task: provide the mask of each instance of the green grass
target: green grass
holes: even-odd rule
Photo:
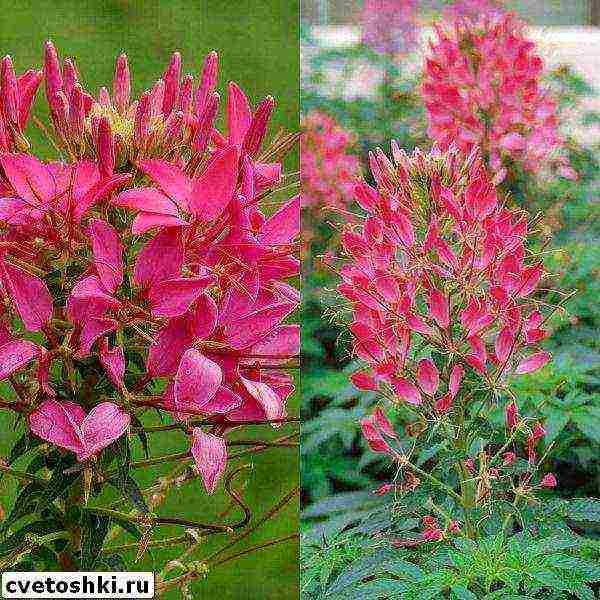
[[[42,64],[42,43],[51,37],[62,55],[74,56],[87,89],[95,94],[100,86],[111,85],[115,56],[124,50],[129,54],[135,94],[150,86],[162,73],[172,51],[179,50],[183,54],[185,72],[197,73],[205,54],[214,48],[221,56],[221,92],[229,79],[238,82],[254,103],[271,93],[278,102],[273,128],[297,129],[299,104],[298,0],[286,2],[266,2],[258,0],[237,3],[220,0],[167,1],[145,0],[130,1],[22,0],[18,3],[1,1],[0,36],[3,54],[11,54],[18,71]],[[289,542],[250,555],[224,566],[193,586],[194,598],[244,599],[271,600],[296,597],[298,593],[297,543]],[[290,449],[268,451],[255,456],[252,461],[254,468],[244,495],[258,514],[269,508],[298,481],[297,451]],[[160,514],[176,514],[199,520],[212,520],[224,504],[222,495],[206,496],[199,481],[173,494],[160,510]],[[239,549],[296,531],[298,527],[298,505],[294,502],[278,518],[250,536]],[[182,449],[186,442],[181,434],[153,436],[152,453],[156,455]],[[10,416],[3,412],[0,416],[0,455],[5,454],[17,435]],[[29,136],[36,154],[52,156],[41,133],[31,126]],[[0,483],[0,501],[6,510],[14,498],[14,484],[5,478]],[[154,552],[135,567],[139,570],[152,569],[164,562],[165,552]],[[136,473],[142,485],[152,482],[165,469],[153,468]],[[36,106],[36,115],[44,114],[40,93]],[[293,156],[287,168],[295,168],[297,156]],[[289,411],[296,415],[298,408],[295,401]],[[209,553],[213,542],[197,558]],[[169,535],[172,531],[164,529],[159,533]],[[168,598],[179,598],[178,592]]]

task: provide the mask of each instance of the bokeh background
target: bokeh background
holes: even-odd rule
[[[220,84],[222,93],[228,80],[236,80],[255,104],[267,94],[274,95],[278,105],[273,121],[272,134],[280,127],[290,132],[298,129],[299,97],[299,39],[298,22],[299,8],[297,0],[250,0],[235,2],[219,0],[125,0],[103,1],[62,0],[0,1],[0,28],[1,52],[12,56],[18,72],[33,66],[41,67],[44,40],[51,38],[61,53],[75,58],[86,88],[95,94],[101,85],[111,86],[116,55],[124,51],[128,53],[133,79],[134,95],[148,88],[162,73],[173,50],[182,52],[185,72],[197,73],[206,53],[214,49],[220,53]],[[297,543],[288,542],[252,554],[223,566],[192,586],[193,598],[246,599],[277,599],[298,597]],[[253,467],[244,495],[258,515],[269,508],[298,482],[298,462],[296,449],[278,449],[257,454],[250,459]],[[199,520],[211,520],[225,505],[223,496],[208,497],[197,481],[171,494],[167,503],[159,509],[160,514],[181,516]],[[252,534],[239,546],[239,550],[296,531],[298,526],[298,505],[293,501],[279,516]],[[0,457],[5,455],[21,430],[6,414],[0,413]],[[185,442],[175,434],[152,437],[152,455],[159,455],[181,450]],[[15,486],[4,477],[0,482],[0,505],[8,511],[14,499]],[[154,549],[137,564],[138,570],[150,570],[165,563],[165,555]],[[37,154],[52,156],[41,132],[31,125],[29,135]],[[148,468],[136,474],[142,487],[152,483],[166,468]],[[39,93],[34,115],[43,117],[43,103]],[[297,154],[290,157],[287,169],[296,170]],[[289,414],[298,414],[297,402],[292,401]],[[164,528],[161,532],[165,537],[175,533]],[[209,554],[213,542],[209,542],[205,551]],[[179,598],[177,590],[167,598]]]

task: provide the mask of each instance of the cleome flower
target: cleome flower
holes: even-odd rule
[[[299,273],[297,240],[300,227],[300,199],[296,195],[267,213],[264,206],[282,179],[280,159],[288,142],[280,138],[270,148],[263,147],[275,101],[268,96],[254,111],[244,93],[232,82],[227,99],[227,130],[223,133],[213,128],[219,105],[216,93],[217,55],[207,57],[199,86],[189,76],[180,81],[181,59],[177,53],[154,90],[131,102],[128,58],[119,56],[111,94],[103,87],[97,100],[82,89],[74,63],[67,58],[61,66],[52,43],[46,43],[46,94],[54,126],[69,160],[45,163],[11,142],[0,154],[1,197],[0,280],[4,301],[0,325],[0,380],[10,377],[20,391],[15,410],[28,414],[31,431],[46,441],[76,454],[78,461],[90,461],[125,432],[150,407],[181,421],[190,437],[190,452],[210,494],[214,491],[227,462],[227,431],[247,421],[279,424],[286,417],[286,402],[295,385],[286,365],[299,353],[299,328],[284,321],[299,305],[299,292],[289,281]],[[193,418],[209,420],[211,431],[205,431]],[[25,91],[16,104],[27,113]],[[24,338],[36,331],[36,342]],[[69,371],[69,383],[59,374]]]
[[[414,50],[419,43],[420,26],[418,20],[418,0],[365,0],[360,16],[360,20],[362,31],[362,41],[376,52],[389,55],[400,54],[406,54]]]
[[[346,226],[342,234],[343,258],[339,291],[350,301],[353,313],[352,332],[356,356],[368,367],[351,377],[360,389],[383,390],[398,400],[441,414],[451,411],[456,398],[465,392],[465,379],[494,390],[512,377],[535,371],[547,363],[551,356],[537,346],[546,336],[542,314],[533,295],[545,272],[541,260],[530,253],[527,246],[528,226],[526,213],[506,207],[476,152],[464,160],[457,148],[425,154],[417,150],[409,157],[393,143],[393,161],[380,151],[370,156],[377,189],[364,182],[357,184],[354,197],[366,213],[363,222]],[[435,354],[420,356],[411,351],[423,341]]]
[[[428,133],[444,151],[453,143],[466,152],[478,147],[494,171],[510,167],[514,162],[527,171],[538,174],[542,170],[556,169],[560,175],[570,178],[577,178],[564,152],[565,141],[558,131],[557,102],[542,81],[544,65],[532,41],[526,37],[523,23],[513,15],[499,11],[487,10],[477,15],[465,15],[452,21],[445,26],[436,25],[437,40],[430,42],[430,51],[425,60],[422,90],[429,121]]]
[[[218,56],[214,51],[206,57],[199,83],[195,84],[193,76],[189,74],[182,78],[182,59],[179,53],[175,52],[162,76],[151,89],[143,92],[137,100],[131,99],[131,78],[127,55],[122,53],[117,59],[111,93],[105,86],[101,88],[97,98],[85,90],[79,80],[79,73],[73,60],[67,57],[61,66],[57,51],[49,40],[45,47],[45,61],[44,68],[46,95],[52,121],[61,145],[74,157],[99,155],[103,152],[111,154],[112,167],[126,164],[142,157],[203,153],[213,132],[213,122],[218,112],[219,96],[215,92],[218,74]]]

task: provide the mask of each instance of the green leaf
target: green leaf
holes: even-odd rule
[[[462,586],[453,586],[451,590],[451,600],[477,600],[477,596],[466,588]]]
[[[110,528],[111,518],[93,513],[85,510],[82,519],[82,538],[81,561],[81,568],[84,570],[88,569],[92,570],[103,546],[107,534]]]
[[[113,479],[109,480],[109,483],[118,489],[125,499],[129,500],[141,513],[148,513],[149,510],[142,493],[136,481],[132,477],[128,477],[123,480]]]
[[[10,513],[0,526],[0,531],[5,529],[20,518],[37,511],[40,500],[45,491],[45,486],[37,482],[31,482],[22,489],[17,497]]]
[[[147,433],[143,429],[143,425],[139,418],[135,415],[131,415],[132,424],[135,428],[139,428],[137,435],[139,438],[143,448],[145,455],[146,459],[150,458],[149,443]]]
[[[16,460],[26,453],[43,443],[43,440],[33,435],[28,431],[22,434],[12,448],[8,460],[9,465],[13,464]]]
[[[58,498],[62,497],[80,476],[81,472],[75,472],[65,473],[65,471],[77,465],[75,456],[69,453],[60,459],[54,468],[51,478],[44,487],[44,492],[39,499],[41,503],[49,504]]]
[[[588,522],[595,523],[600,523],[600,500],[598,500],[589,498],[573,499],[567,503],[566,517],[574,521]]]
[[[29,523],[14,533],[2,543],[0,543],[0,557],[12,552],[25,542],[27,536],[37,537],[64,530],[64,524],[57,520],[48,519],[41,521],[37,521]]]

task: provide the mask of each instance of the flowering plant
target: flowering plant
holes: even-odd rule
[[[356,199],[366,214],[361,224],[347,225],[342,235],[344,254],[339,291],[350,301],[352,310],[351,328],[355,356],[365,367],[351,375],[356,388],[378,392],[403,415],[404,436],[397,432],[381,407],[361,422],[363,434],[373,452],[386,454],[396,466],[394,480],[381,486],[377,493],[393,492],[410,515],[429,510],[438,514],[421,514],[424,530],[416,537],[396,539],[395,545],[416,545],[459,534],[474,538],[482,533],[481,522],[500,514],[504,531],[511,531],[522,507],[534,501],[537,490],[557,485],[553,473],[544,473],[543,424],[536,419],[522,419],[511,386],[512,378],[541,369],[551,358],[538,344],[548,335],[544,326],[553,310],[536,299],[536,289],[547,275],[540,257],[531,251],[528,241],[532,231],[526,212],[508,207],[475,151],[465,159],[457,147],[425,154],[417,150],[409,157],[392,142],[393,161],[379,151],[371,155],[371,166],[377,189],[362,181],[355,188]],[[444,499],[444,509],[437,509],[437,500],[426,507],[411,504],[411,495],[425,492]],[[507,417],[501,434],[489,421],[490,413],[502,406]]]
[[[282,159],[296,136],[279,136],[268,147],[264,142],[275,101],[269,96],[254,110],[238,85],[229,83],[226,107],[227,129],[224,134],[214,127],[219,108],[216,53],[208,54],[198,85],[190,74],[181,78],[181,56],[175,53],[163,75],[152,88],[133,101],[127,56],[118,57],[111,94],[103,87],[96,99],[82,87],[75,63],[67,57],[62,64],[52,43],[46,43],[44,71],[29,71],[17,78],[9,57],[3,58],[0,91],[0,216],[2,223],[0,278],[3,296],[0,348],[0,378],[7,384],[0,408],[13,412],[26,429],[0,470],[24,482],[17,501],[1,526],[8,539],[0,547],[3,567],[19,567],[33,552],[48,567],[91,570],[112,550],[102,547],[119,526],[137,537],[140,556],[150,545],[196,545],[208,534],[226,534],[248,525],[251,510],[233,486],[240,469],[225,474],[233,446],[249,446],[245,452],[293,445],[294,432],[272,440],[239,440],[236,433],[254,424],[276,427],[296,419],[287,416],[286,403],[295,386],[289,371],[298,353],[299,326],[284,323],[299,304],[299,291],[288,282],[299,272],[296,241],[299,230],[299,198],[294,196],[268,215],[262,208],[282,182]],[[206,523],[154,514],[169,490],[199,474],[207,494],[213,494],[224,478],[225,491],[244,516],[239,521]],[[24,132],[35,93],[43,79],[54,132],[50,137],[61,159],[45,163],[32,154]],[[183,452],[150,458],[148,436],[157,431],[183,432],[188,440]],[[133,469],[174,461],[177,468],[156,485],[142,491],[133,477]],[[170,580],[166,574],[185,565],[176,562],[159,574],[159,590],[186,586],[200,571],[190,569]],[[113,485],[136,508],[132,514],[101,500],[106,485]],[[189,528],[186,534],[169,542],[151,539],[155,528],[167,523]],[[131,460],[132,436],[138,436],[147,455],[145,460]],[[33,455],[25,472],[12,467],[14,461]],[[33,515],[40,519],[23,526],[22,518]],[[217,563],[206,560],[201,569]],[[162,417],[156,425],[152,412]]]
[[[565,141],[559,132],[556,100],[542,82],[544,63],[536,51],[534,42],[526,37],[523,23],[512,14],[487,10],[481,16],[465,14],[446,24],[434,24],[438,39],[430,44],[430,54],[426,57],[422,92],[429,119],[428,134],[445,150],[453,142],[466,153],[477,147],[482,151],[492,170],[510,169],[513,164],[519,164],[525,171],[537,173],[554,168],[562,176],[574,179],[576,175],[565,153]]]

